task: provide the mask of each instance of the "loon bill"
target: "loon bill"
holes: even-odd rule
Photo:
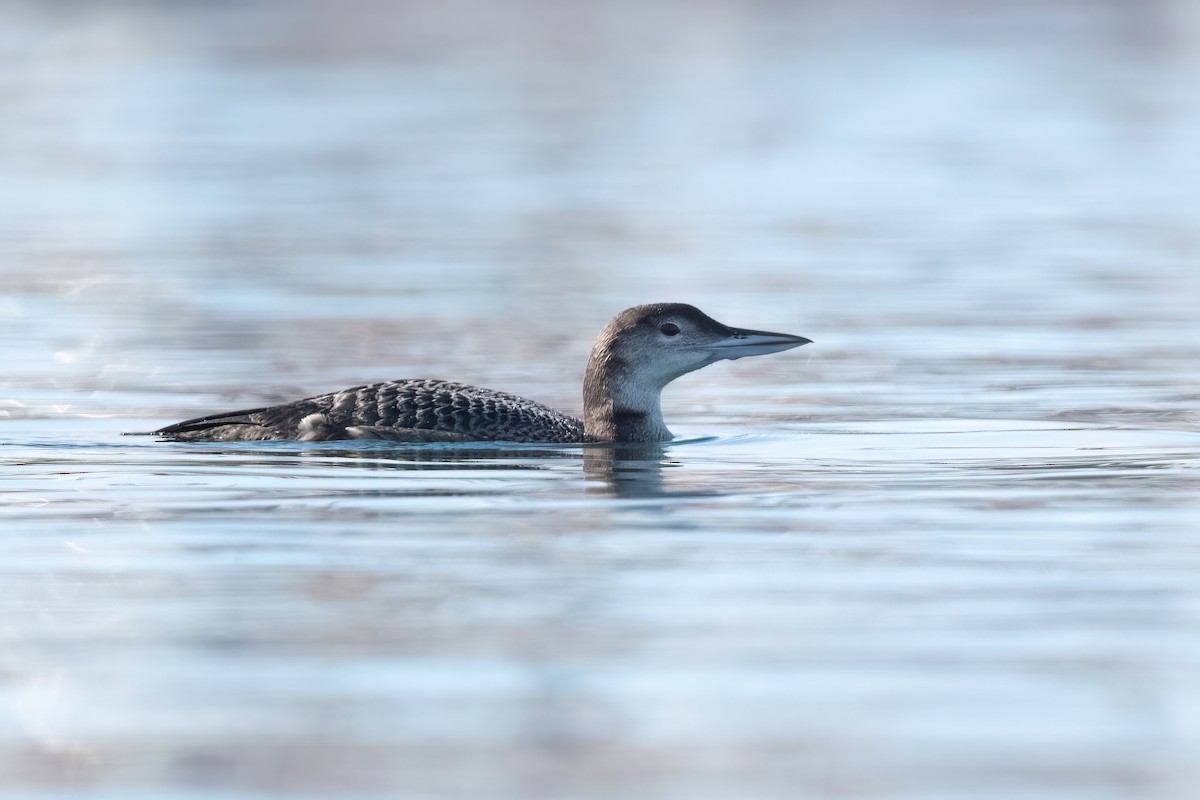
[[[403,379],[360,386],[279,405],[203,416],[164,427],[151,433],[181,441],[330,440],[371,439],[404,442],[503,441],[557,443],[610,442],[659,442],[673,439],[661,416],[661,390],[675,378],[718,361],[779,352],[810,343],[808,338],[786,334],[733,328],[718,322],[691,305],[666,303],[635,306],[619,313],[602,329],[590,354],[583,386],[584,412],[582,421],[518,396],[471,385],[431,379]]]

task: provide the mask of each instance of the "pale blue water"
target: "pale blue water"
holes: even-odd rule
[[[284,4],[8,3],[0,33],[0,108],[0,798],[779,798],[1115,800],[1191,798],[1200,782],[1200,396],[1200,18],[1192,2],[988,4],[622,3],[576,8],[533,2],[434,6],[306,1]],[[659,449],[333,444],[182,445],[120,435],[203,413],[282,400],[388,377],[445,377],[517,392],[577,414],[583,366],[595,331],[623,306],[659,300],[693,302],[727,324],[804,334],[816,343],[788,353],[716,365],[672,384],[664,408],[679,441]]]

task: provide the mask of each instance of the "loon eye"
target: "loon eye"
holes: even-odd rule
[[[667,336],[675,336],[679,334],[681,330],[679,326],[674,323],[667,322],[660,327],[660,332]]]

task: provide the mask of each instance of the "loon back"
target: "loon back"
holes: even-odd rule
[[[535,402],[508,393],[442,380],[409,379],[376,383],[311,397],[286,404],[204,416],[167,426],[153,433],[179,440],[220,441],[286,440],[315,441],[371,439],[405,442],[501,441],[576,443],[584,441],[583,422]]]

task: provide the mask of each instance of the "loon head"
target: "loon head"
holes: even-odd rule
[[[786,334],[735,328],[722,324],[690,304],[664,303],[636,306],[619,313],[604,327],[597,339],[588,366],[584,387],[585,427],[588,438],[609,441],[662,441],[672,438],[661,419],[660,400],[661,389],[677,377],[719,361],[778,352],[810,343],[808,338]]]
[[[661,390],[667,383],[687,373],[709,365],[717,361],[778,352],[811,343],[807,338],[786,334],[733,328],[716,321],[695,307],[687,304],[665,303],[637,306],[623,311],[609,322],[598,337],[597,346],[602,347],[624,368],[624,378]]]

